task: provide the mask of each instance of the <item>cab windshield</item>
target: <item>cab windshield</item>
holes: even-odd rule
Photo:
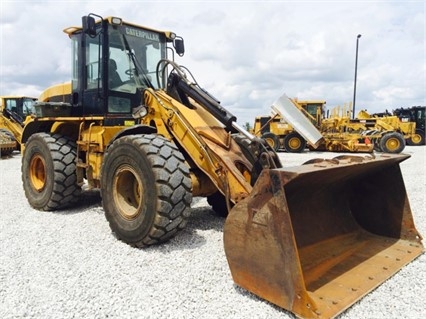
[[[87,33],[82,35],[84,39],[84,44],[81,48],[84,54],[81,58],[84,62],[82,67],[85,77],[82,84],[85,112],[91,112],[91,114],[102,114],[103,110],[97,105],[99,90],[103,90],[107,94],[106,105],[107,113],[127,114],[131,113],[132,108],[139,106],[143,91],[147,88],[158,89],[164,86],[163,83],[158,83],[156,72],[157,65],[159,61],[166,58],[167,46],[167,40],[164,34],[139,27],[127,25],[114,25],[108,24],[105,29],[93,36]],[[73,75],[72,86],[73,90],[79,90],[80,80],[79,67],[81,35],[77,32],[73,38]],[[98,32],[102,26],[98,25]]]
[[[34,108],[35,98],[30,98],[24,97],[22,98],[11,98],[5,99],[6,103],[5,108],[6,106],[6,109],[11,115],[14,119],[21,123],[22,123],[26,116],[34,114],[35,112]]]
[[[109,50],[108,54],[109,78],[109,88],[116,91],[129,92],[138,88],[151,87],[157,90],[160,85],[157,81],[156,72],[157,63],[166,56],[166,48],[164,35],[151,31],[140,28],[132,27],[124,25],[120,26],[114,26],[110,25],[108,30],[109,34]]]

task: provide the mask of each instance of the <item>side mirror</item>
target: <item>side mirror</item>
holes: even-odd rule
[[[87,34],[92,37],[96,36],[96,26],[94,17],[90,16],[83,16],[82,19],[82,24],[83,32]]]
[[[184,45],[184,41],[183,38],[179,37],[180,38],[175,38],[173,42],[173,45],[176,51],[176,52],[179,56],[183,56],[185,51]]]

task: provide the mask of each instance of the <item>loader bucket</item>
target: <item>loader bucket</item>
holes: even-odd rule
[[[315,161],[298,167],[263,170],[254,187],[250,196],[238,203],[230,212],[224,225],[224,246],[232,276],[236,284],[266,300],[292,312],[302,318],[333,318],[339,314],[424,252],[420,235],[416,230],[399,165],[408,155],[385,154],[375,158],[352,156],[342,156],[332,160]]]

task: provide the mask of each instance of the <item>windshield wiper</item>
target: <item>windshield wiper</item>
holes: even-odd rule
[[[145,72],[142,66],[141,66],[136,58],[135,54],[133,53],[125,35],[123,34],[122,33],[122,37],[124,44],[124,46],[128,53],[127,52],[128,55],[131,59],[135,68],[134,78],[138,87],[147,86],[150,88],[155,89],[148,76]],[[145,86],[141,81],[140,76],[143,78],[143,82],[145,82]]]

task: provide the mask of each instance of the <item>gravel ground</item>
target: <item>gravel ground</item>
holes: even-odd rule
[[[222,232],[224,221],[213,213],[205,199],[196,198],[187,228],[168,243],[146,249],[135,249],[115,239],[104,216],[98,192],[87,192],[78,207],[64,211],[52,212],[40,212],[31,208],[24,195],[20,174],[21,156],[16,153],[12,157],[0,160],[0,318],[229,318],[295,318],[292,314],[258,298],[233,284],[223,249]],[[393,277],[342,314],[339,318],[387,318],[426,318],[424,303],[426,279],[426,255],[423,254]],[[426,147],[406,147],[404,152],[413,156],[401,165],[410,202],[417,228],[422,234],[426,234],[425,204],[426,174]],[[301,154],[279,153],[285,166],[299,165],[313,157],[331,158],[337,154],[306,152]]]

